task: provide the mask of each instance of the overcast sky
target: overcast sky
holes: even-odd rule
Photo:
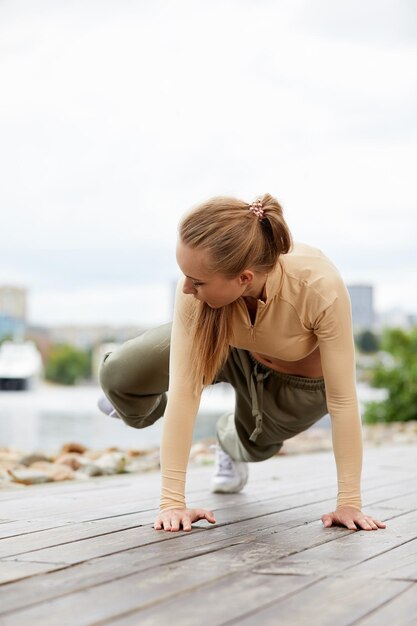
[[[11,283],[28,287],[30,320],[35,323],[158,323],[169,319],[172,284],[179,274],[174,255],[178,218],[192,206],[213,195],[228,194],[250,201],[267,191],[281,201],[294,238],[319,247],[335,262],[347,282],[374,283],[377,310],[398,307],[417,312],[417,113],[417,6],[414,0],[165,0],[26,0],[1,0],[0,5],[0,284]]]

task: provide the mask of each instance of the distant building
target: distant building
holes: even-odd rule
[[[135,326],[126,326],[116,327],[104,325],[103,326],[85,325],[64,325],[62,326],[54,326],[43,328],[30,327],[28,333],[33,339],[38,340],[47,338],[49,345],[56,344],[68,344],[82,350],[90,349],[100,344],[109,342],[119,344],[124,342],[139,335],[146,329]]]
[[[40,326],[29,325],[26,330],[25,337],[28,340],[34,342],[41,354],[44,363],[46,363],[52,346],[48,328]]]
[[[27,306],[27,294],[26,289],[19,287],[6,285],[0,287],[0,339],[6,337],[10,337],[16,340],[23,340],[26,328]]]
[[[410,328],[417,326],[417,314],[415,313],[410,313],[412,314],[408,314],[408,320]]]
[[[377,326],[379,330],[386,328],[400,328],[404,330],[409,330],[416,325],[417,318],[415,314],[408,314],[403,310],[399,308],[392,308],[394,309],[387,310],[381,313],[377,316]]]
[[[355,331],[366,329],[373,329],[375,324],[375,316],[373,298],[373,286],[356,284],[357,285],[347,285],[352,305],[353,326]]]

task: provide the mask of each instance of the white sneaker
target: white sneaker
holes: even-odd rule
[[[246,484],[248,479],[248,468],[246,462],[238,461],[233,460],[217,443],[211,446],[215,451],[216,457],[216,470],[211,482],[211,491],[215,493],[236,493],[242,490]]]
[[[119,417],[116,411],[113,406],[108,399],[103,393],[98,399],[97,404],[97,405],[101,412],[111,417],[119,418]]]

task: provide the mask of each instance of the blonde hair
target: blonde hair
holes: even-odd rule
[[[248,208],[252,205],[232,197],[215,197],[197,206],[180,221],[179,228],[179,235],[182,242],[189,247],[208,250],[209,272],[224,274],[228,278],[233,278],[249,268],[262,273],[269,273],[276,265],[279,255],[287,253],[292,245],[291,235],[283,216],[283,212],[279,202],[268,193],[258,200],[262,201],[263,219],[259,218]],[[196,388],[211,384],[227,359],[233,334],[232,321],[235,302],[220,308],[213,309],[205,303],[195,300],[191,322],[192,348],[190,369]]]

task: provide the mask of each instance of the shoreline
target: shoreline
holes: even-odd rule
[[[65,444],[53,455],[38,450],[27,452],[11,447],[0,447],[0,491],[20,488],[47,483],[69,481],[84,481],[92,478],[125,474],[138,474],[160,470],[159,447],[149,449],[110,447],[101,450],[89,448],[81,443],[70,442]],[[366,424],[362,425],[364,449],[386,445],[399,445],[417,443],[417,421],[382,424]],[[282,448],[276,456],[285,455],[310,454],[332,450],[331,430],[327,428],[311,428],[284,442]],[[214,464],[214,452],[210,447],[216,440],[210,436],[193,444],[190,453],[190,467]]]

